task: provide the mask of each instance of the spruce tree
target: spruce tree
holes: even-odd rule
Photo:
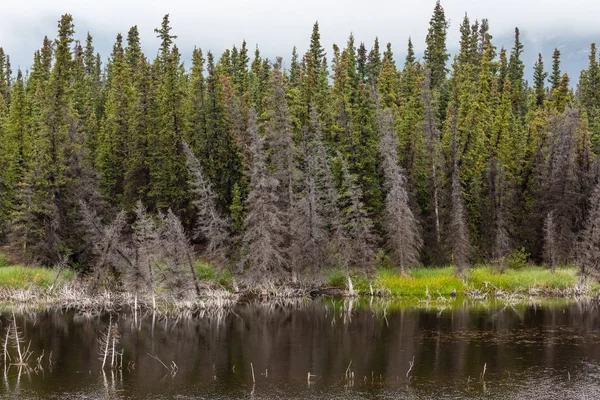
[[[536,104],[538,107],[543,105],[546,95],[545,87],[545,83],[548,73],[544,72],[544,68],[543,59],[541,53],[539,53],[537,62],[534,67],[534,73],[533,77],[534,83],[534,89],[536,101]]]
[[[427,46],[424,55],[424,60],[426,65],[431,71],[431,88],[436,91],[446,78],[447,71],[446,64],[449,58],[446,47],[446,39],[449,23],[446,19],[444,9],[438,0],[434,9],[426,39]]]
[[[562,75],[560,65],[560,59],[561,53],[559,49],[556,47],[553,53],[552,73],[549,78],[551,94],[559,87],[561,81]]]
[[[589,55],[589,65],[587,69],[582,71],[579,83],[579,99],[586,113],[591,134],[594,151],[600,154],[600,65],[598,61],[597,49],[595,43],[592,42]]]
[[[379,118],[381,134],[380,150],[385,179],[385,186],[387,190],[385,205],[384,225],[387,233],[388,245],[392,252],[393,260],[402,273],[408,268],[418,265],[420,258],[419,254],[422,244],[418,223],[409,205],[409,197],[407,191],[407,179],[398,163],[397,146],[397,138],[394,131],[394,120],[389,108]]]
[[[100,186],[104,195],[112,201],[118,204],[122,199],[124,191],[124,181],[129,152],[128,146],[131,141],[129,136],[130,110],[132,101],[130,71],[125,59],[124,50],[122,44],[122,37],[119,33],[113,51],[111,65],[112,76],[106,102],[105,119],[99,145],[96,163],[100,178]]]
[[[518,118],[524,118],[526,111],[526,99],[524,75],[524,65],[521,59],[524,47],[520,39],[520,32],[518,28],[515,28],[515,36],[514,45],[511,51],[507,71],[507,77],[511,82],[513,109],[514,114]]]

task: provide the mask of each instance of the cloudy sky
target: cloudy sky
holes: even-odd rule
[[[245,39],[251,48],[259,44],[262,54],[272,58],[281,54],[287,60],[294,44],[302,52],[307,48],[313,22],[319,20],[323,45],[330,54],[332,43],[344,44],[349,33],[353,32],[358,42],[364,41],[369,49],[376,35],[383,42],[392,42],[398,64],[403,62],[407,38],[411,35],[418,55],[422,54],[425,36],[435,0],[368,0],[364,1],[344,0],[221,0],[199,1],[172,0],[168,1],[148,0],[22,0],[5,2],[2,7],[3,22],[0,26],[0,44],[10,56],[15,70],[17,65],[26,70],[31,64],[33,51],[40,46],[43,36],[55,37],[57,21],[62,13],[71,13],[74,18],[77,38],[84,40],[87,30],[94,36],[96,48],[106,57],[118,32],[125,34],[130,26],[138,24],[145,53],[153,59],[158,45],[153,29],[159,25],[164,14],[170,14],[174,34],[178,36],[177,43],[185,58],[189,57],[194,46],[212,50],[217,55],[224,49]],[[543,53],[549,67],[553,47],[562,48],[565,69],[575,78],[585,63],[590,42],[600,40],[600,0],[441,0],[451,24],[448,47],[453,52],[458,45],[458,28],[466,11],[471,19],[488,18],[497,46],[511,46],[514,26],[520,27],[526,48],[525,60],[530,71],[538,52]]]

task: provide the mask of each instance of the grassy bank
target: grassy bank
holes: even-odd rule
[[[355,290],[361,294],[369,294],[372,288],[379,295],[396,297],[406,299],[432,299],[464,296],[477,298],[484,297],[508,296],[518,294],[557,297],[583,294],[595,295],[600,293],[600,284],[590,281],[582,288],[578,286],[579,280],[577,267],[561,268],[553,272],[542,267],[528,266],[518,269],[507,269],[502,273],[490,266],[477,266],[467,270],[462,276],[458,276],[454,267],[436,268],[416,268],[405,274],[401,274],[395,269],[383,269],[378,271],[375,278],[370,282],[358,275],[353,277]],[[43,268],[14,265],[6,255],[0,252],[0,290],[28,290],[44,292],[56,282],[55,288],[65,287],[77,288],[81,285],[74,283],[75,273],[67,269],[60,272],[57,279],[58,269]],[[217,270],[205,263],[197,263],[196,274],[199,280],[208,283],[207,287],[232,292],[232,280],[229,272]],[[336,288],[338,294],[347,290],[347,278],[342,271],[335,271],[323,280],[323,285],[309,285],[304,293],[308,293],[312,289],[320,287]],[[242,292],[251,290],[254,288],[242,288]]]
[[[542,267],[530,266],[517,270],[509,269],[501,273],[496,269],[490,266],[477,266],[466,271],[463,277],[457,276],[455,267],[435,268],[417,268],[403,275],[395,270],[379,270],[376,279],[371,283],[374,289],[380,292],[394,296],[424,298],[428,297],[472,295],[504,295],[508,294],[553,295],[557,296],[584,291],[592,294],[600,292],[600,284],[589,282],[585,288],[578,288],[579,278],[577,268],[561,268],[553,272]],[[356,289],[362,292],[370,292],[370,285],[364,278],[356,277]],[[330,284],[335,285],[346,286],[337,274],[331,277]]]
[[[44,290],[49,288],[56,282],[56,286],[62,285],[67,282],[72,281],[75,277],[75,272],[64,268],[59,275],[59,270],[55,269],[39,267],[29,267],[13,264],[6,255],[0,252],[0,289],[23,289]]]

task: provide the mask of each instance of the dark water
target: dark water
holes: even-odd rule
[[[53,311],[16,315],[16,323],[32,353],[29,362],[31,368],[11,366],[0,384],[0,394],[4,398],[76,399],[116,398],[129,399],[197,398],[317,399],[452,399],[461,398],[508,399],[600,399],[600,311],[594,303],[559,303],[533,306],[463,305],[442,311],[423,308],[399,308],[346,303],[332,300],[319,300],[296,305],[256,304],[240,305],[223,318],[155,318],[150,314],[134,320],[131,314],[92,316]],[[102,374],[98,339],[106,329],[110,319],[118,324],[120,340],[117,350],[123,350],[123,369],[111,371],[108,366]],[[1,319],[2,344],[13,315],[5,313]],[[43,352],[41,370],[35,360]],[[17,351],[11,348],[13,363]],[[51,351],[52,365],[47,360]]]

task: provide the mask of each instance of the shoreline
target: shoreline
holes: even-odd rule
[[[119,313],[123,312],[154,313],[166,316],[182,316],[221,317],[224,313],[238,305],[257,303],[269,305],[290,305],[310,302],[321,299],[328,299],[353,304],[378,304],[382,307],[450,309],[466,305],[486,305],[493,304],[516,305],[559,301],[596,301],[600,299],[596,293],[589,288],[547,289],[543,290],[534,288],[526,291],[492,291],[468,290],[454,296],[446,296],[439,294],[420,297],[395,295],[382,290],[372,293],[360,290],[351,296],[346,290],[335,287],[318,287],[304,288],[274,287],[268,291],[247,290],[234,293],[224,289],[206,289],[201,296],[178,299],[167,295],[139,296],[126,292],[101,292],[93,293],[66,283],[63,287],[52,290],[40,288],[16,289],[0,288],[0,309],[4,308],[9,310],[22,309],[26,311],[44,311],[52,309],[72,310],[81,313],[91,314],[112,312]]]

